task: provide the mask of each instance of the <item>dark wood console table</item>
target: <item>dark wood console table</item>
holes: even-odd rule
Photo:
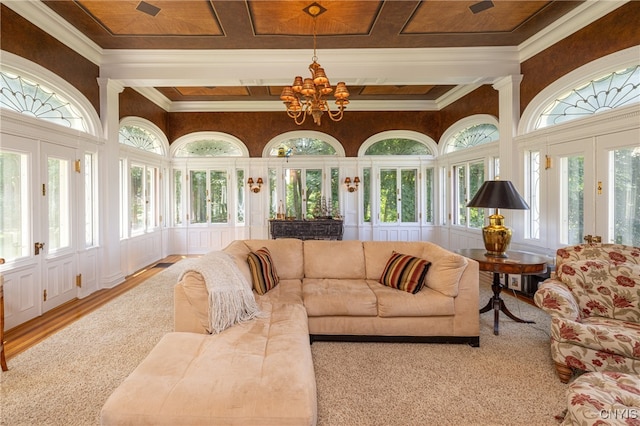
[[[510,318],[517,322],[524,323],[533,323],[533,321],[528,321],[517,317],[509,311],[500,295],[501,290],[504,286],[500,283],[500,273],[505,274],[505,284],[508,283],[508,274],[525,275],[534,274],[538,274],[546,272],[549,259],[545,256],[519,251],[507,251],[507,257],[495,257],[486,255],[486,249],[463,249],[455,251],[468,258],[475,260],[479,263],[479,270],[484,271],[493,272],[493,278],[492,287],[493,295],[485,306],[480,310],[480,314],[487,312],[493,309],[494,313],[494,335],[499,335],[499,316],[500,312],[504,313]]]
[[[319,219],[317,220],[269,220],[270,235],[272,239],[283,238],[295,238],[303,240],[342,240],[343,232],[343,221],[335,219]]]

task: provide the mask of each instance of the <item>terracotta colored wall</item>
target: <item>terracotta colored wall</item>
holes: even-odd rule
[[[1,21],[0,30],[1,49],[10,52],[37,63],[58,75],[70,83],[76,88],[91,102],[97,113],[99,113],[99,87],[97,81],[99,74],[99,67],[75,52],[23,18],[4,5],[0,5],[0,17]]]
[[[539,53],[521,64],[521,72],[524,76],[521,85],[521,113],[535,96],[547,86],[573,70],[594,60],[612,53],[640,44],[640,1],[630,1],[606,16]]]
[[[324,115],[321,126],[317,126],[309,119],[299,127],[283,112],[229,113],[170,113],[168,121],[168,139],[173,141],[182,136],[197,131],[217,131],[231,134],[243,141],[248,147],[251,157],[260,157],[265,144],[278,134],[298,130],[315,130],[329,134],[337,139],[343,144],[347,156],[357,156],[358,147],[369,137],[382,131],[396,129],[411,130],[423,133],[436,138],[440,128],[438,112],[367,112],[347,111],[342,121],[334,123]]]
[[[146,119],[152,122],[157,126],[167,135],[167,119],[168,113],[163,109],[133,89],[129,88],[125,88],[121,94],[120,92],[119,99],[120,119],[129,116],[134,116]]]

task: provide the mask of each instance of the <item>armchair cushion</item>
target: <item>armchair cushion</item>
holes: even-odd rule
[[[597,316],[633,322],[640,322],[640,265],[628,263],[613,263],[606,260],[581,260],[564,263],[561,268],[561,280],[570,290],[581,308],[581,313],[583,317]]]

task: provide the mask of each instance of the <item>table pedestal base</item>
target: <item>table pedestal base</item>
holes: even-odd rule
[[[490,311],[492,308],[494,311],[494,335],[499,335],[499,316],[500,312],[504,313],[513,320],[520,323],[535,323],[534,321],[530,321],[519,318],[509,311],[500,295],[500,293],[503,287],[500,283],[499,273],[494,273],[492,287],[493,295],[485,306],[479,310],[480,314]],[[508,274],[505,274],[505,282],[508,282]]]

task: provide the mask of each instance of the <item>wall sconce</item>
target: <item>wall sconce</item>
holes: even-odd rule
[[[249,177],[247,183],[249,187],[250,190],[255,193],[259,193],[263,184],[263,180],[260,176],[254,184],[254,181],[252,177]]]
[[[360,181],[359,177],[357,176],[353,178],[353,183],[356,185],[352,185],[352,182],[350,177],[346,177],[344,181],[344,185],[345,184],[348,191],[351,192],[357,191]]]

